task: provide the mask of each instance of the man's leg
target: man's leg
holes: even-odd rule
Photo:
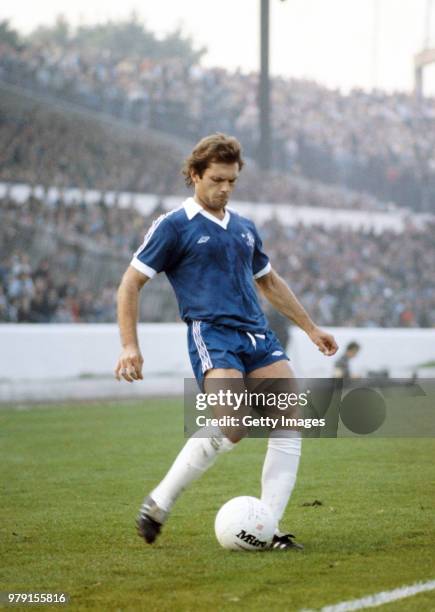
[[[138,532],[148,543],[152,543],[156,538],[172,507],[181,492],[213,465],[219,454],[230,451],[243,436],[241,432],[228,430],[223,428],[223,432],[217,427],[205,427],[194,434],[185,444],[164,478],[145,499],[140,511],[137,521]],[[213,392],[222,385],[231,386],[229,379],[233,379],[236,387],[243,383],[243,374],[235,369],[215,369],[207,371],[204,385],[206,392]],[[225,412],[225,407],[219,406],[215,412],[215,416],[219,416]]]
[[[269,437],[267,450],[263,466],[262,477],[262,493],[261,498],[271,509],[275,516],[278,526],[283,515],[296,482],[301,452],[301,437],[298,431],[287,428],[272,431]],[[288,392],[294,391],[292,381],[293,373],[287,361],[282,360],[252,371],[248,376],[252,383],[254,378],[263,379],[285,379],[289,380]],[[274,544],[276,548],[295,548],[302,547],[293,542],[289,534],[281,534],[278,529]],[[273,393],[273,384],[269,390]]]

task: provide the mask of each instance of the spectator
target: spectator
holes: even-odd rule
[[[352,341],[346,346],[345,353],[336,361],[334,369],[334,377],[342,379],[344,384],[350,380],[356,376],[352,375],[350,363],[352,359],[354,359],[359,352],[361,347],[356,341]]]

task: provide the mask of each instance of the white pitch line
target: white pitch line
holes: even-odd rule
[[[390,591],[386,591],[364,597],[360,599],[352,600],[326,606],[321,608],[317,612],[349,612],[362,609],[376,607],[398,600],[416,595],[420,593],[435,590],[435,579],[427,582],[401,587]],[[315,610],[301,610],[301,612],[316,612]]]

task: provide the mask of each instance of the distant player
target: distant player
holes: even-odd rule
[[[183,169],[187,185],[194,185],[194,194],[178,208],[159,217],[150,228],[123,277],[118,292],[118,318],[123,349],[115,369],[115,377],[131,382],[142,378],[142,359],[137,336],[138,297],[143,285],[158,273],[165,272],[176,294],[181,316],[188,326],[188,347],[194,373],[200,387],[208,392],[224,381],[233,381],[237,384],[256,379],[287,379],[290,383],[293,376],[285,351],[271,330],[259,305],[256,287],[277,310],[305,331],[320,351],[329,356],[336,353],[338,347],[333,337],[316,326],[283,280],[272,268],[254,223],[228,208],[227,203],[243,165],[240,143],[235,139],[221,134],[214,134],[203,139],[195,146]],[[144,500],[137,521],[138,532],[149,544],[155,541],[178,495],[213,464],[219,454],[230,451],[243,435],[238,430],[210,428],[197,433],[188,440],[163,479]],[[279,524],[295,484],[301,450],[300,432],[289,429],[271,431],[262,473],[262,500],[270,506]],[[277,531],[272,545],[276,549],[301,548],[290,534]]]
[[[350,361],[356,357],[360,350],[360,345],[355,341],[351,341],[346,347],[345,353],[338,359],[334,365],[334,378],[342,378],[344,383],[347,383],[351,380],[352,376],[350,364]]]

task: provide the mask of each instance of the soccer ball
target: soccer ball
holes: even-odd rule
[[[230,550],[260,551],[268,548],[271,543],[277,524],[270,508],[259,499],[249,496],[241,496],[232,499],[224,504],[217,514],[215,521],[215,530],[216,538],[223,548]]]

